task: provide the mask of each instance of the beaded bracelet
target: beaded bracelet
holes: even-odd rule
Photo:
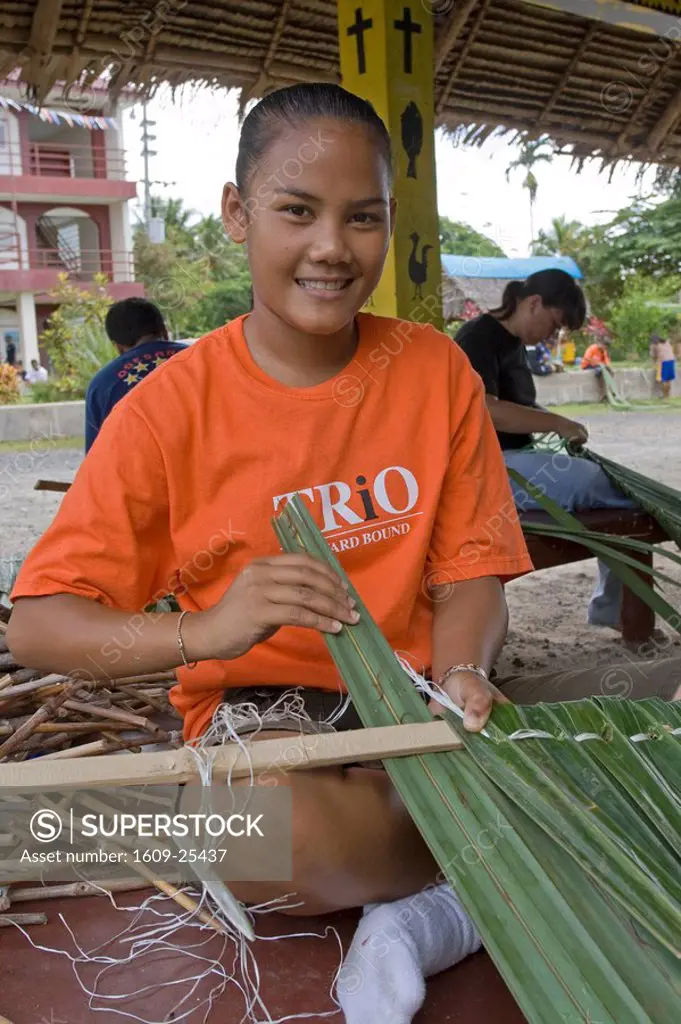
[[[485,682],[489,682],[489,678],[487,672],[480,666],[473,664],[458,664],[450,667],[443,673],[437,681],[437,683],[441,688],[451,676],[461,672],[467,672],[475,675]]]

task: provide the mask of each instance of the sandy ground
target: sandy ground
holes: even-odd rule
[[[534,573],[511,584],[507,589],[511,623],[507,644],[498,666],[501,675],[520,671],[541,672],[566,669],[589,668],[623,660],[622,641],[614,630],[591,627],[586,622],[587,604],[598,573],[595,559]],[[590,431],[590,447],[595,451],[681,490],[681,414],[641,411],[599,413],[586,421]],[[664,559],[658,559],[658,566],[673,578],[681,580],[681,568]],[[681,652],[681,638],[672,641],[672,631],[663,622],[661,626],[670,636],[669,654]],[[679,591],[671,586],[662,591],[672,605],[680,606]]]
[[[591,560],[537,573],[511,584],[507,589],[511,620],[508,642],[498,667],[501,675],[593,667],[622,659],[622,646],[618,635],[614,630],[589,627],[586,623],[587,602],[596,576],[596,562]],[[59,494],[33,491],[34,483],[39,478],[71,480],[82,458],[81,451],[38,448],[33,452],[9,453],[0,451],[0,561],[26,553],[50,522],[61,500]],[[592,448],[681,490],[681,413],[637,411],[626,413],[610,412],[594,415],[590,422]],[[667,562],[663,569],[681,579],[681,570]],[[677,591],[667,595],[672,603],[678,603]],[[677,653],[681,651],[681,641],[675,641]]]

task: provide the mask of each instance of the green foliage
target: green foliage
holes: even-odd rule
[[[551,230],[547,232],[540,230],[533,246],[533,254],[540,256],[563,256],[572,258],[579,263],[586,249],[592,244],[593,240],[591,231],[579,222],[574,220],[568,221],[563,215],[552,219]]]
[[[165,243],[152,243],[141,228],[134,235],[134,254],[137,279],[144,283],[146,296],[158,305],[173,336],[178,337],[188,336],[186,322],[191,309],[205,294],[211,283],[209,269],[205,261],[188,258],[181,239],[176,237],[174,232],[169,231]]]
[[[90,380],[96,371],[117,355],[116,350],[108,339],[104,329],[104,319],[112,300],[107,293],[108,277],[102,273],[94,276],[92,290],[81,289],[69,280],[68,274],[59,274],[59,285],[49,295],[59,304],[42,335],[42,342],[50,358],[54,372],[53,380],[34,384],[31,397],[38,402],[83,399]]]
[[[611,274],[637,272],[656,279],[681,273],[681,196],[675,196],[660,203],[645,199],[635,201],[632,205],[620,211],[605,228],[602,239],[602,250],[599,254],[602,270]]]
[[[152,214],[164,217],[166,225],[166,242],[151,243],[142,225],[135,232],[134,249],[137,277],[144,283],[147,296],[159,305],[174,337],[200,336],[222,325],[227,320],[250,310],[250,273],[244,248],[232,242],[226,235],[221,220],[214,216],[204,217],[193,223],[194,212],[184,209],[180,199],[161,200],[154,198],[152,202]]]
[[[200,336],[224,324],[250,309],[250,301],[246,299],[246,293],[240,282],[235,280],[226,280],[212,285],[207,291],[186,313],[185,324],[188,336]]]
[[[19,377],[14,368],[7,363],[0,363],[0,405],[14,404],[20,401]]]
[[[445,253],[483,257],[505,257],[505,253],[494,241],[463,222],[456,222],[446,217],[439,216],[439,233],[441,252]]]
[[[607,323],[614,336],[614,342],[612,348],[613,356],[624,358],[648,358],[651,333],[667,335],[676,320],[676,315],[656,304],[672,298],[668,283],[637,275],[627,279],[621,295],[612,303]]]
[[[536,255],[560,254],[574,257],[582,270],[592,309],[600,317],[608,318],[620,300],[631,306],[632,296],[641,292],[641,286],[629,284],[633,276],[649,281],[644,290],[650,291],[649,299],[671,299],[681,285],[681,189],[675,176],[666,176],[668,199],[662,202],[640,199],[620,211],[606,224],[589,227],[562,217],[554,218],[550,232],[541,231],[532,249]]]

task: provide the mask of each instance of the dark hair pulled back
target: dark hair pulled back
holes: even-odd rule
[[[325,118],[341,122],[363,124],[373,132],[389,171],[392,177],[392,155],[390,138],[384,123],[370,103],[337,85],[326,83],[302,83],[274,91],[265,96],[247,115],[242,125],[236,167],[236,184],[242,195],[247,191],[249,178],[255,166],[259,164],[269,146],[274,142],[285,127],[298,127],[314,119]]]
[[[525,281],[511,281],[504,289],[501,306],[489,312],[502,320],[507,318],[515,312],[519,303],[524,299],[535,295],[539,295],[545,307],[558,309],[563,313],[566,327],[574,331],[583,325],[586,314],[586,304],[583,291],[568,273],[559,269],[548,269],[531,274]]]

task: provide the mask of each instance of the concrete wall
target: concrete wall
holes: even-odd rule
[[[599,393],[595,376],[591,371],[575,370],[543,377],[534,376],[534,380],[537,388],[538,402],[543,405],[556,405],[579,402],[593,402],[599,400]],[[614,375],[618,392],[623,399],[650,399],[656,394],[654,369],[641,367],[616,370]],[[675,382],[672,388],[672,395],[676,387],[678,393],[679,383]]]
[[[45,440],[71,436],[84,438],[85,416],[85,402],[68,402],[10,405],[0,405],[0,441],[28,441],[36,439]]]
[[[70,436],[84,437],[84,401],[7,406],[0,405],[0,441],[18,441]],[[598,392],[593,373],[579,370],[544,377],[535,377],[539,403],[545,405],[558,405],[568,403],[598,401]],[[616,371],[615,376],[619,391],[623,398],[651,398],[655,393],[654,370],[637,368]],[[679,385],[678,380],[673,387],[678,393]]]

